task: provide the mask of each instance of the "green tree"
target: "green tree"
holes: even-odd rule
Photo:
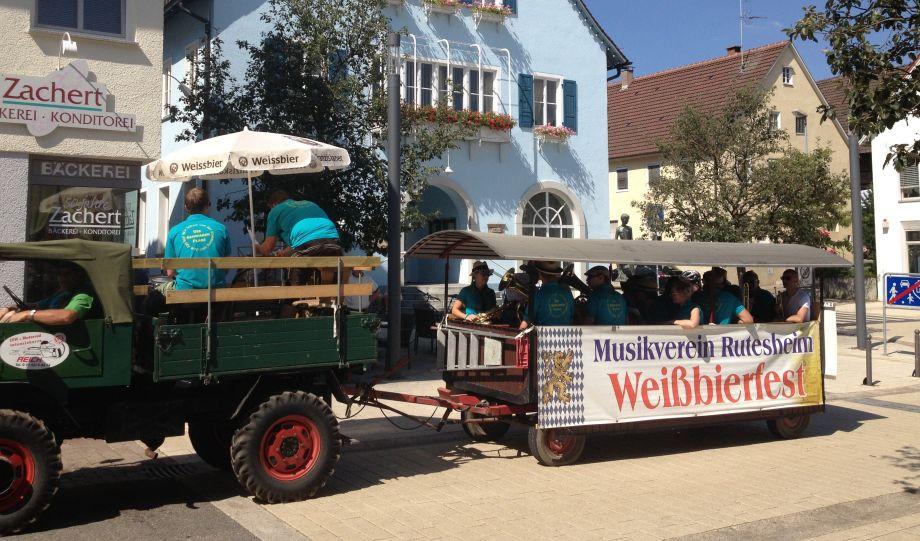
[[[322,207],[339,226],[344,247],[358,247],[367,252],[379,250],[387,235],[387,163],[384,151],[387,119],[384,46],[391,22],[383,14],[384,0],[271,0],[262,18],[267,27],[258,43],[242,42],[237,43],[250,57],[242,85],[233,80],[218,41],[209,63],[202,59],[199,70],[211,66],[210,73],[201,73],[190,98],[184,98],[175,118],[190,125],[180,137],[192,140],[206,128],[214,135],[243,128],[293,134],[341,146],[349,151],[352,163],[346,170],[299,175],[265,175],[254,182],[254,208],[264,210],[267,197],[273,189],[284,188],[295,197],[310,199]],[[426,178],[436,171],[429,163],[458,146],[457,141],[471,129],[461,123],[422,125],[421,120],[408,114],[403,120],[401,178],[404,208],[403,229],[417,228],[426,218],[419,210],[420,196],[427,186]],[[230,208],[232,220],[248,222],[247,197],[220,200],[219,208]]]
[[[849,111],[848,122],[852,130],[860,136],[871,136],[891,127],[897,122],[910,116],[920,116],[920,70],[909,71],[920,53],[920,4],[915,0],[826,0],[823,10],[813,6],[806,7],[803,18],[787,31],[791,38],[815,41],[825,38],[831,47],[825,52],[831,71],[836,75],[842,75],[846,82],[846,94]],[[897,167],[916,162],[920,157],[920,140],[909,144],[900,144],[892,147],[886,161],[894,160]],[[835,115],[835,110],[822,107],[823,118]]]
[[[873,261],[871,263],[866,263],[866,272],[870,275],[875,274],[876,262],[875,220],[874,199],[873,190],[869,189],[861,193],[862,217],[862,225],[863,237],[865,248],[865,259]]]
[[[768,93],[746,87],[732,94],[720,110],[709,113],[688,106],[678,117],[667,140],[657,143],[662,156],[662,173],[659,181],[649,187],[645,200],[635,204],[651,227],[646,236],[666,235],[678,239],[698,241],[747,242],[757,239],[769,239],[776,242],[801,243],[827,248],[842,248],[846,241],[833,241],[827,231],[847,220],[848,182],[845,173],[833,174],[830,170],[831,150],[819,148],[807,154],[789,147],[786,132],[771,128]]]

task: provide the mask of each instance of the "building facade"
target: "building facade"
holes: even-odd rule
[[[729,47],[725,56],[632,79],[628,77],[609,86],[608,105],[611,132],[617,135],[609,138],[610,230],[619,226],[623,213],[631,216],[635,235],[640,238],[648,231],[633,203],[643,200],[650,184],[660,173],[661,158],[655,142],[667,139],[672,125],[685,106],[692,105],[704,111],[716,111],[733,91],[745,87],[754,87],[772,92],[770,103],[775,128],[786,130],[791,146],[806,152],[820,145],[829,147],[833,152],[830,166],[833,173],[849,172],[847,137],[842,125],[835,119],[822,122],[817,108],[828,103],[792,43],[784,41],[741,52],[739,47]],[[842,229],[835,232],[837,238],[845,237],[850,231]]]
[[[8,0],[0,8],[0,29],[7,54],[0,58],[0,75],[3,79],[3,94],[0,106],[0,189],[4,193],[0,224],[0,243],[70,238],[123,242],[133,245],[145,237],[138,224],[143,218],[139,194],[141,165],[160,156],[160,81],[163,37],[162,3],[137,0],[112,0],[101,4],[80,0]],[[23,264],[5,263],[0,264],[0,281],[32,299],[43,287],[37,272],[24,272]]]
[[[419,107],[434,105],[442,98],[454,109],[510,115],[516,125],[510,130],[482,129],[435,165],[441,171],[428,179],[429,187],[423,195],[422,208],[434,216],[424,228],[405,234],[404,248],[437,229],[455,228],[516,234],[606,239],[608,231],[606,82],[608,71],[628,61],[579,0],[497,0],[494,5],[507,13],[482,13],[466,1],[458,7],[445,7],[418,0],[392,1],[385,9],[394,29],[406,29],[402,39],[402,98],[405,103]],[[259,19],[266,6],[259,0],[213,3],[202,0],[184,3],[198,14],[210,18],[215,33],[228,45],[240,40],[257,41],[266,24]],[[166,18],[164,66],[182,79],[201,33],[201,23],[184,13]],[[404,282],[422,284],[443,282],[443,266],[409,260],[404,268]],[[178,187],[150,186],[145,190],[173,190],[167,194],[157,193],[157,200],[168,206],[161,216],[173,216]],[[233,46],[225,45],[224,53],[232,63],[234,75],[242,79],[247,59]],[[547,125],[569,128],[574,134],[564,141],[540,136],[538,126]],[[180,127],[166,123],[163,132],[164,154],[182,146],[173,140]],[[452,281],[466,281],[471,261],[453,265]],[[231,227],[237,246],[249,246],[241,224]],[[174,83],[166,94],[175,101],[179,86]],[[162,239],[162,226],[153,224]],[[214,189],[238,189],[232,185]],[[566,36],[562,41],[548,36]]]

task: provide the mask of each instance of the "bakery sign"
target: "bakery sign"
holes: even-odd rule
[[[135,132],[137,128],[135,117],[109,110],[108,104],[110,93],[107,88],[90,77],[89,67],[85,60],[76,60],[44,77],[0,74],[0,123],[24,124],[32,136],[39,137],[49,134],[59,127],[112,131]]]

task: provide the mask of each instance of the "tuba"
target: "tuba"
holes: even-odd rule
[[[500,292],[510,288],[518,292],[527,297],[530,295],[532,288],[529,284],[524,283],[515,276],[515,269],[512,268],[505,272],[501,279],[498,288]]]

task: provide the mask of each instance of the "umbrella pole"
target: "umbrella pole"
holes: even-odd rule
[[[253,258],[257,257],[255,238],[255,225],[254,208],[251,172],[247,172],[247,180],[249,200],[250,222],[252,249],[252,254]],[[257,269],[253,268],[253,272],[254,286],[258,287],[258,278]]]

